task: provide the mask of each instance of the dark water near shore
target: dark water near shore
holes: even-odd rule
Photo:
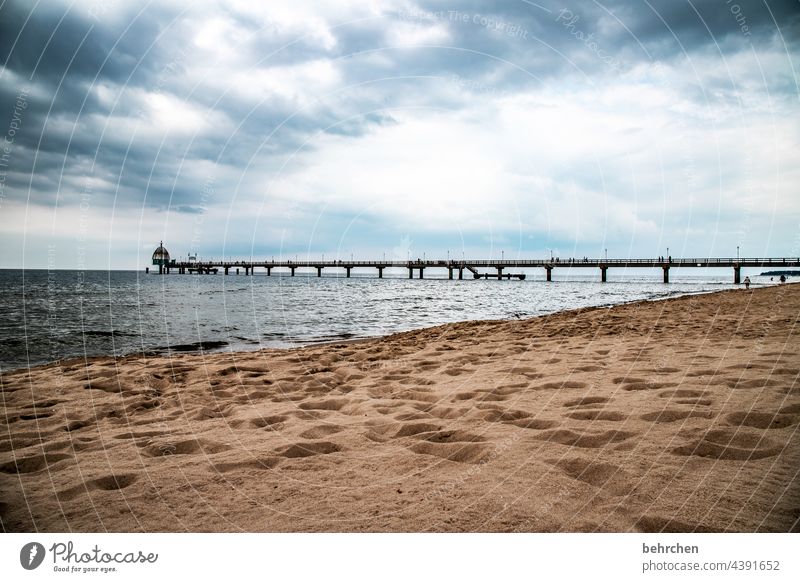
[[[610,282],[599,284],[597,273],[565,274],[548,285],[541,274],[532,270],[525,281],[468,280],[450,281],[429,268],[425,280],[407,280],[404,269],[379,281],[373,272],[355,273],[353,278],[299,276],[161,276],[130,271],[88,271],[0,270],[0,371],[75,357],[153,352],[212,350],[248,350],[263,347],[289,347],[312,343],[373,336],[464,320],[525,318],[568,309],[719,290],[732,287],[732,274],[725,269],[708,276],[685,274],[673,269],[669,286],[660,282],[660,273],[609,272]]]

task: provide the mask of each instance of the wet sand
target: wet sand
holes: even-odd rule
[[[740,531],[800,531],[800,284],[566,312],[524,321],[464,322],[363,341],[288,350],[161,357],[94,358],[16,371],[0,376],[4,410],[0,423],[0,521],[4,531]]]

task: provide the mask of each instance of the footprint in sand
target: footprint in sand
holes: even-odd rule
[[[414,437],[418,439],[434,443],[474,442],[484,442],[488,440],[481,436],[477,435],[461,430],[433,430],[435,431],[418,433]]]
[[[568,401],[563,404],[564,407],[581,407],[599,405],[604,405],[610,401],[610,398],[597,396],[587,396],[582,398]]]
[[[119,439],[140,439],[148,437],[152,437],[161,436],[167,434],[166,431],[158,430],[152,430],[150,431],[130,431],[122,433],[117,434],[112,438]]]
[[[337,425],[327,424],[325,425],[319,425],[306,430],[298,435],[302,438],[312,440],[320,439],[340,432],[344,430],[344,427]]]
[[[53,411],[44,411],[30,412],[22,411],[25,413],[18,415],[18,420],[27,421],[36,420],[40,420],[48,418],[53,415]]]
[[[581,389],[586,388],[590,385],[585,382],[577,381],[564,381],[560,382],[551,382],[538,385],[533,388],[536,390],[550,390],[573,389]]]
[[[704,390],[678,389],[665,391],[658,394],[659,398],[665,398],[676,404],[684,404],[708,406],[712,404],[713,400],[707,397],[712,394],[710,391]]]
[[[342,398],[337,399],[333,397],[332,399],[303,402],[298,405],[299,408],[303,410],[321,410],[338,411],[350,403],[350,400]]]
[[[60,502],[69,501],[92,491],[116,491],[124,489],[130,486],[138,480],[138,475],[133,473],[128,473],[124,474],[114,474],[86,481],[83,485],[76,486],[57,493],[56,496]]]
[[[711,419],[716,415],[712,412],[707,410],[693,410],[671,409],[662,409],[664,410],[648,413],[639,417],[643,420],[658,423],[669,423],[690,418],[698,418]]]
[[[243,461],[237,461],[217,463],[211,465],[212,472],[219,473],[223,473],[240,470],[269,470],[274,468],[280,464],[285,459],[280,457],[264,457],[266,458],[251,459]]]
[[[756,379],[747,380],[737,379],[728,379],[724,380],[724,383],[731,388],[736,389],[756,389],[772,387],[782,387],[788,385],[785,380],[769,378],[760,378]]]
[[[553,428],[559,426],[560,422],[553,420],[534,418],[520,418],[522,419],[505,421],[505,424],[513,425],[519,428],[534,430],[544,430]]]
[[[527,387],[527,383],[519,383],[517,384],[506,385],[491,389],[484,389],[466,392],[458,394],[453,398],[456,400],[468,400],[472,399],[480,401],[504,401],[508,399],[513,395],[520,392]]]
[[[99,378],[89,381],[83,388],[87,390],[98,390],[109,393],[122,393],[122,388],[120,383],[115,377],[108,377],[106,378]]]
[[[399,384],[405,386],[409,385],[414,386],[429,386],[435,384],[435,382],[428,379],[411,376],[398,381]]]
[[[752,411],[746,412],[737,412],[726,415],[726,422],[734,426],[745,426],[763,429],[780,429],[795,425],[800,421],[800,415],[793,414],[771,413]]]
[[[490,453],[490,448],[485,445],[476,443],[466,443],[458,442],[448,443],[420,442],[408,447],[412,452],[422,455],[428,455],[455,462],[470,464],[478,464],[484,461]]]
[[[735,429],[716,429],[708,431],[700,440],[672,449],[673,454],[687,456],[696,456],[721,460],[742,460],[759,459],[777,455],[783,448],[779,443],[763,436],[761,432],[752,432],[743,428]]]
[[[429,415],[440,419],[447,420],[459,418],[465,415],[468,411],[468,409],[433,405],[419,403],[421,404],[413,404],[414,408]]]
[[[588,484],[599,489],[603,492],[615,496],[622,496],[631,493],[632,485],[637,480],[618,466],[610,463],[592,461],[579,457],[562,459],[554,459],[546,461],[557,467],[571,478]]]
[[[429,433],[441,430],[441,426],[437,424],[427,423],[409,423],[404,425],[395,433],[394,438],[400,438],[417,435],[423,433]]]
[[[650,380],[646,382],[638,382],[624,383],[621,388],[626,391],[630,391],[653,390],[665,388],[670,388],[678,385],[678,383],[670,382],[657,382]]]
[[[441,362],[430,360],[423,360],[421,361],[411,362],[409,367],[413,370],[427,372],[435,370],[441,367]]]
[[[176,442],[163,441],[165,442],[151,444],[145,443],[143,447],[143,454],[152,457],[168,457],[178,455],[183,455],[204,454],[208,455],[231,450],[230,446],[214,442],[201,439],[190,439],[182,441]]]
[[[593,432],[589,431],[583,432],[578,432],[568,429],[556,429],[537,434],[534,438],[545,441],[571,446],[575,446],[583,448],[601,448],[607,444],[621,442],[626,440],[638,433],[618,430],[613,430]]]
[[[623,421],[627,419],[628,415],[616,411],[596,410],[584,410],[565,414],[566,417],[577,420],[590,421]]]
[[[663,375],[671,374],[676,373],[682,373],[683,371],[682,369],[674,367],[668,367],[664,366],[666,367],[662,367],[650,368],[642,369],[642,371]]]
[[[292,414],[297,418],[304,420],[323,420],[327,418],[333,414],[333,412],[328,410],[295,410]]]
[[[602,371],[605,367],[601,365],[595,365],[589,364],[591,365],[585,365],[579,366],[574,368],[574,371],[579,372],[589,372]]]
[[[399,421],[406,421],[423,420],[431,417],[430,415],[420,412],[405,412],[403,413],[397,414],[394,418]]]
[[[494,408],[489,408],[480,412],[479,415],[482,419],[488,422],[507,422],[520,420],[530,418],[532,414],[521,410],[517,410]]]
[[[257,428],[275,431],[280,431],[285,427],[285,423],[288,419],[288,417],[284,415],[272,415],[270,416],[253,418],[249,421],[251,426]]]
[[[644,383],[648,380],[641,378],[637,377],[619,376],[621,377],[616,377],[611,380],[614,384],[637,383]]]
[[[738,370],[747,369],[770,369],[770,366],[763,364],[759,364],[751,362],[742,363],[734,364],[726,366],[726,369]]]
[[[403,390],[396,394],[396,397],[402,400],[432,403],[439,402],[440,398],[429,391],[417,390]]]
[[[0,465],[0,472],[10,474],[19,474],[32,473],[47,469],[48,471],[60,470],[64,466],[55,466],[61,460],[72,459],[71,455],[63,453],[47,453],[28,457],[20,458],[4,463]]]
[[[319,455],[325,455],[343,451],[342,447],[335,443],[327,441],[317,441],[313,442],[296,443],[275,451],[279,456],[291,459],[302,458]]]
[[[717,370],[709,369],[702,369],[698,370],[694,370],[686,372],[685,375],[687,377],[705,377],[707,376],[714,377],[721,374],[721,372]]]

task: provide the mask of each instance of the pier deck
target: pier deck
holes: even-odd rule
[[[166,274],[173,272],[184,274],[189,273],[208,274],[222,272],[226,275],[236,273],[253,274],[257,268],[265,271],[268,276],[275,269],[286,269],[294,276],[298,269],[313,269],[320,278],[324,268],[342,269],[349,278],[353,268],[376,268],[379,278],[383,278],[383,270],[389,268],[407,268],[409,278],[413,279],[416,271],[419,279],[423,279],[425,268],[447,268],[449,279],[463,279],[465,269],[475,278],[493,278],[498,280],[514,278],[525,279],[525,274],[507,272],[510,268],[544,268],[547,281],[552,281],[552,271],[557,268],[594,268],[600,270],[600,280],[606,283],[608,268],[661,268],[663,272],[663,281],[668,284],[670,268],[733,268],[735,285],[741,283],[741,267],[761,268],[772,267],[800,267],[800,257],[760,258],[683,258],[659,257],[652,259],[599,259],[593,258],[545,259],[425,260],[397,261],[375,260],[316,260],[294,261],[286,260],[272,261],[175,261],[159,266],[159,273]],[[492,273],[483,273],[478,269],[494,269]]]

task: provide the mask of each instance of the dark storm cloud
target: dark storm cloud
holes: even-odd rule
[[[159,47],[151,48],[161,32],[176,17],[176,13],[152,5],[146,12],[138,13],[119,4],[113,4],[114,19],[93,16],[90,11],[57,3],[40,3],[33,6],[26,2],[6,2],[0,10],[0,54],[6,67],[27,78],[53,86],[62,81],[75,82],[92,80],[96,75],[113,82],[126,82],[130,76],[135,84],[150,80],[160,65]]]
[[[661,59],[669,59],[719,44],[721,50],[740,50],[751,43],[757,48],[771,39],[779,27],[786,42],[797,44],[800,37],[800,8],[795,0],[782,0],[765,4],[758,0],[709,0],[690,2],[684,0],[616,1],[599,3],[566,1],[518,2],[485,2],[477,0],[457,4],[435,0],[422,1],[417,11],[399,12],[400,19],[447,22],[454,37],[453,45],[508,60],[543,78],[568,72],[572,67],[568,61],[577,62],[584,73],[604,73],[609,69],[598,59],[586,58],[586,44],[593,42],[607,54],[615,58],[625,67]],[[586,43],[576,42],[590,35],[592,39]],[[480,64],[480,59],[473,58],[471,64]]]
[[[492,91],[521,92],[570,75],[602,78],[639,65],[701,51],[738,51],[770,42],[779,26],[788,43],[798,43],[798,2],[787,0],[764,3],[748,0],[732,3],[675,1],[585,3],[544,1],[536,3],[476,0],[469,2],[422,1],[414,8],[334,26],[328,31],[335,42],[329,45],[313,35],[261,23],[231,7],[216,7],[214,15],[229,20],[237,32],[222,39],[220,48],[233,50],[245,76],[318,60],[333,63],[346,90],[313,96],[309,105],[286,95],[252,94],[218,82],[229,64],[198,62],[191,45],[205,7],[194,13],[154,4],[141,13],[139,4],[115,2],[102,12],[55,3],[6,2],[0,10],[0,54],[5,70],[0,78],[0,114],[8,119],[20,87],[30,87],[31,95],[14,151],[14,171],[7,183],[25,193],[30,183],[32,200],[47,204],[58,198],[64,203],[77,200],[81,183],[93,177],[115,186],[95,191],[95,204],[145,204],[159,209],[171,203],[180,211],[192,212],[205,176],[192,176],[185,162],[220,163],[236,177],[258,151],[257,168],[264,173],[276,168],[298,148],[311,149],[319,132],[355,139],[394,121],[390,108],[411,105],[452,110]],[[171,97],[183,109],[207,113],[205,130],[165,135],[147,126],[143,94]],[[445,27],[450,37],[417,46],[398,46],[394,34],[409,25]],[[731,84],[723,78],[710,80],[706,87],[686,89],[689,99],[705,99],[705,89],[728,90]],[[619,67],[610,67],[577,35],[589,36]],[[776,81],[778,89],[792,93],[791,81],[786,77]],[[202,75],[190,79],[186,73],[190,69]]]

